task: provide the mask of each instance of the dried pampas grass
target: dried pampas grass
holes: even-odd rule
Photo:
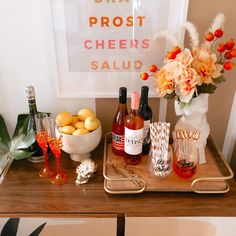
[[[191,45],[192,49],[197,48],[199,45],[199,35],[195,26],[193,23],[187,21],[184,25],[185,29],[188,31],[190,37],[191,43]]]
[[[215,17],[213,22],[210,28],[210,31],[213,32],[217,29],[221,28],[221,30],[224,26],[225,21],[225,17],[223,13],[220,13],[215,16],[217,17]]]
[[[176,36],[172,33],[166,30],[162,30],[164,31],[161,31],[155,34],[153,40],[154,41],[158,39],[159,38],[164,38],[171,44],[175,47],[176,46],[177,46],[181,47],[179,42]]]

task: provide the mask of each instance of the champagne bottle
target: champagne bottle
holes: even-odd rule
[[[119,90],[119,103],[117,111],[113,121],[112,130],[112,150],[115,155],[122,156],[124,155],[124,120],[127,115],[128,115],[127,106],[127,88],[123,87],[120,87]]]
[[[141,97],[139,109],[139,113],[143,116],[144,120],[143,139],[142,155],[146,155],[149,153],[151,141],[150,136],[150,125],[152,118],[152,110],[150,106],[148,104],[148,95],[149,87],[147,86],[142,86],[141,91]]]
[[[140,96],[138,92],[133,92],[131,95],[131,110],[130,115],[126,116],[124,123],[125,127],[125,139],[124,156],[124,160],[126,164],[135,165],[139,164],[141,161],[142,146],[143,138],[143,133],[144,121],[143,117],[139,114],[139,110]]]
[[[36,103],[35,95],[35,91],[33,86],[27,86],[26,89],[26,95],[28,100],[29,110],[29,119],[28,130],[32,129],[32,127],[35,132],[36,130],[35,117],[33,116],[38,113]],[[28,151],[33,152],[32,156],[28,158],[28,160],[34,163],[44,162],[44,160],[42,150],[39,146],[36,140],[28,149]]]

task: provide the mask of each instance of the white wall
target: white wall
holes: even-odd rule
[[[236,140],[236,122],[235,124],[236,118],[236,91],[234,97],[234,98],[231,111],[229,120],[225,137],[222,153],[223,153],[227,161],[230,163],[230,161],[232,157],[234,147]]]
[[[69,111],[75,113],[82,107],[88,107],[95,109],[95,99],[62,99],[56,98],[55,82],[57,75],[56,60],[54,46],[54,40],[52,24],[50,0],[0,0],[0,112],[4,117],[11,133],[15,126],[17,115],[28,111],[28,106],[24,88],[28,85],[33,85],[36,91],[38,111],[49,111],[55,114],[63,110]]]

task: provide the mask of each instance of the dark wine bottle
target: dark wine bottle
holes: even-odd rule
[[[124,155],[124,120],[127,115],[128,115],[127,106],[127,89],[124,87],[120,87],[119,92],[119,103],[117,111],[113,121],[112,130],[112,150],[115,155],[122,156]]]
[[[36,114],[38,113],[36,103],[35,95],[35,91],[33,86],[27,86],[26,89],[26,95],[28,100],[29,112],[29,119],[28,130],[33,129],[36,133],[35,115]],[[32,156],[28,158],[28,160],[34,163],[37,163],[44,162],[44,160],[42,150],[39,146],[36,140],[28,149],[28,151],[33,152]]]
[[[149,87],[147,86],[142,86],[141,91],[141,97],[139,109],[139,113],[143,116],[144,120],[143,139],[142,155],[146,155],[149,153],[151,141],[150,136],[150,124],[152,120],[152,110],[150,106],[148,104],[148,95]]]

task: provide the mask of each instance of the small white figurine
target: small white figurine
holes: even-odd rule
[[[76,168],[77,177],[76,181],[75,181],[78,185],[87,183],[89,180],[94,174],[97,170],[98,166],[94,161],[90,159],[85,159],[87,160],[82,161],[80,165]]]

